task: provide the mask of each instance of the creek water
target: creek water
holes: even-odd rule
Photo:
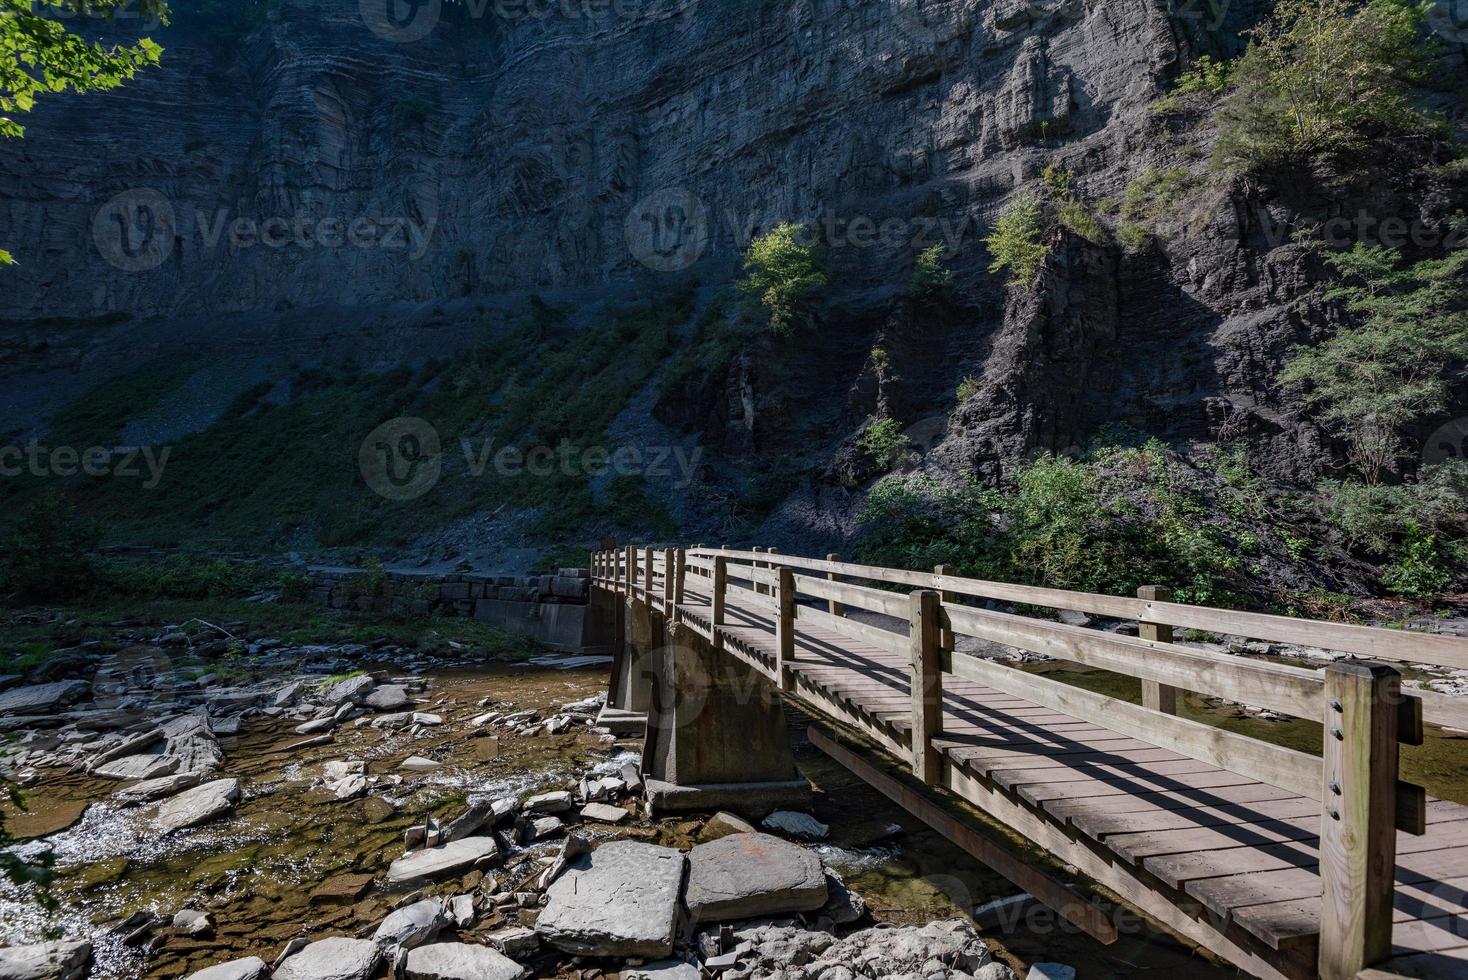
[[[443,715],[445,724],[417,736],[343,725],[331,744],[286,750],[300,739],[293,722],[248,718],[237,737],[220,740],[227,754],[220,774],[239,777],[244,795],[232,816],[163,838],[152,830],[149,807],[122,808],[111,797],[123,784],[50,769],[28,793],[26,812],[8,811],[12,833],[32,837],[22,852],[53,851],[60,876],[52,890],[60,908],[48,913],[28,891],[0,882],[0,945],[57,937],[92,939],[95,945],[94,978],[179,977],[213,963],[255,954],[270,962],[291,938],[369,933],[405,896],[383,890],[374,882],[403,849],[404,829],[428,816],[451,818],[472,801],[571,787],[581,773],[613,773],[640,755],[640,743],[626,740],[610,747],[580,728],[559,736],[522,737],[467,724],[488,703],[547,711],[606,689],[606,673],[498,667],[431,673],[425,709]],[[806,719],[790,711],[798,763],[816,787],[814,814],[832,828],[829,839],[811,845],[863,897],[875,921],[909,924],[957,915],[1020,890],[897,807],[803,740]],[[1030,962],[1049,960],[1078,964],[1083,977],[1117,977],[1182,968],[1189,977],[1234,976],[1171,938],[1144,928],[1104,947],[1033,906],[983,932],[997,954],[1023,974]],[[167,919],[184,906],[208,910],[217,924],[212,937],[187,939],[164,926],[151,952],[129,947],[110,928],[132,913],[148,909]],[[586,827],[593,838],[633,837],[685,848],[696,843],[702,819],[675,818],[618,827]],[[313,784],[327,760],[366,760],[368,772],[381,778],[365,798],[342,802]],[[531,965],[535,976],[575,975],[570,964],[543,957]],[[399,764],[414,754],[443,763],[428,773],[408,773]],[[555,850],[555,841],[528,846],[531,852]]]

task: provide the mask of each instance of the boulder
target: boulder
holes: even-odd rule
[[[714,922],[810,911],[824,907],[829,897],[824,870],[817,855],[798,845],[761,833],[734,834],[693,848],[689,854],[689,874],[685,901],[695,922]]]
[[[266,963],[258,957],[248,957],[208,967],[189,975],[185,980],[265,980],[269,975],[269,969]]]
[[[239,782],[231,777],[212,781],[180,793],[160,805],[156,821],[165,833],[196,826],[230,812],[240,797]]]
[[[0,948],[0,980],[75,980],[87,975],[92,953],[92,943],[84,941],[57,941]]]
[[[381,952],[377,944],[371,941],[344,937],[332,937],[311,943],[283,960],[274,971],[273,980],[366,980],[373,975],[381,959]]]
[[[271,705],[275,707],[285,707],[294,703],[300,696],[304,687],[303,682],[292,682],[277,690],[270,698]]]
[[[376,686],[372,678],[366,675],[357,675],[343,680],[327,689],[321,697],[324,702],[334,707],[348,702],[355,703],[364,699]]]
[[[448,923],[443,901],[437,898],[430,898],[408,905],[389,914],[378,927],[373,936],[373,941],[385,949],[396,947],[410,949],[430,942]]]
[[[413,771],[428,771],[441,767],[441,763],[434,760],[419,756],[411,756],[401,762],[399,767]]]
[[[807,840],[824,840],[829,834],[829,826],[817,820],[812,815],[791,811],[775,811],[767,816],[762,822],[763,829],[776,831]]]
[[[208,913],[192,909],[183,909],[176,913],[172,920],[172,926],[179,934],[198,937],[203,937],[212,933],[214,929],[214,922]]]
[[[1042,962],[1032,964],[1025,980],[1075,980],[1076,974],[1075,968],[1069,965],[1052,962]]]
[[[630,812],[623,808],[601,803],[589,803],[579,812],[582,820],[617,825],[623,822],[630,816]]]
[[[540,940],[534,930],[521,926],[512,926],[491,933],[486,937],[489,943],[511,958],[532,957],[539,950]]]
[[[177,773],[140,782],[121,790],[114,794],[117,799],[127,804],[135,804],[155,801],[175,794],[198,785],[202,779],[199,773]]]
[[[174,756],[162,754],[142,754],[126,756],[111,760],[96,767],[92,774],[99,777],[123,780],[155,780],[177,772],[180,765],[180,759]]]
[[[836,873],[828,869],[825,871],[828,893],[828,901],[821,911],[837,925],[848,925],[862,918],[866,913],[866,905],[864,899],[858,894],[850,890]]]
[[[742,818],[726,811],[719,811],[708,820],[700,833],[699,838],[701,842],[713,841],[737,833],[757,833],[757,828]]]
[[[567,812],[572,808],[573,800],[571,793],[567,791],[554,791],[530,797],[524,801],[523,811],[528,814],[555,814]]]
[[[81,700],[90,693],[91,686],[88,682],[77,680],[68,680],[11,688],[0,694],[0,714],[28,715],[49,713]]]
[[[439,943],[419,947],[408,952],[405,965],[405,977],[409,980],[517,980],[527,973],[523,967],[491,947],[458,943]]]
[[[498,845],[492,837],[470,837],[407,854],[391,863],[385,879],[391,885],[417,884],[439,876],[463,872],[482,862],[488,862],[500,856]]]
[[[684,863],[683,855],[675,849],[632,841],[613,841],[574,861],[570,869],[548,889],[548,903],[535,922],[535,930],[546,943],[565,952],[579,955],[659,958],[670,955],[674,943]]]
[[[399,709],[409,704],[411,700],[405,687],[401,685],[384,685],[373,690],[363,700],[363,705],[378,711],[391,711]]]

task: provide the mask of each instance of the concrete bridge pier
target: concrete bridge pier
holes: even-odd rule
[[[796,768],[778,690],[765,678],[734,657],[718,653],[707,641],[686,627],[667,623],[663,616],[640,602],[632,603],[632,614],[645,617],[653,635],[661,635],[662,645],[649,651],[643,662],[650,682],[647,731],[643,757],[643,779],[652,813],[727,809],[758,820],[775,809],[809,807],[812,787]]]
[[[597,720],[597,724],[620,736],[643,736],[646,727],[649,693],[641,652],[652,648],[651,637],[645,634],[638,643],[636,637],[629,637],[635,618],[629,614],[630,600],[613,590],[593,586],[589,603],[600,611],[599,619],[607,621],[613,661],[607,701]]]

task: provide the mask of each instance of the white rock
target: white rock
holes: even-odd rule
[[[392,862],[385,877],[389,883],[398,884],[423,881],[437,876],[466,871],[481,862],[488,862],[500,855],[498,845],[492,837],[470,837],[439,846],[413,852]]]
[[[523,810],[529,814],[551,814],[568,812],[573,806],[573,798],[569,791],[553,791],[533,796],[525,800]]]
[[[214,928],[214,923],[211,917],[205,912],[189,909],[183,909],[176,913],[172,920],[172,928],[182,934],[192,936],[202,936],[212,932]]]
[[[635,956],[657,958],[669,956],[673,948],[684,864],[683,854],[674,849],[626,840],[611,842],[578,859],[548,890],[548,903],[535,922],[535,930],[545,942],[567,953],[592,956]]]
[[[448,923],[443,903],[439,898],[431,898],[414,903],[390,913],[379,926],[373,936],[373,941],[385,949],[392,947],[413,948],[431,941]]]
[[[440,943],[419,947],[408,952],[405,965],[405,977],[409,980],[517,980],[527,973],[524,968],[498,951],[489,947],[462,943]]]
[[[419,756],[410,756],[400,764],[400,768],[418,771],[426,771],[439,768],[442,764],[434,760]]]
[[[1068,965],[1052,962],[1033,963],[1027,975],[1025,980],[1075,980],[1076,974],[1074,967]]]
[[[629,810],[601,803],[589,803],[580,811],[580,815],[583,820],[612,824],[620,824],[630,816]]]
[[[166,833],[198,825],[230,812],[240,797],[239,781],[230,777],[209,782],[181,793],[167,800],[159,807],[157,821],[162,830]]]
[[[76,980],[87,975],[92,951],[91,943],[84,941],[57,941],[0,948],[0,977],[4,980]]]
[[[268,966],[259,957],[248,957],[208,967],[189,975],[185,980],[266,980],[269,974]]]
[[[345,937],[332,937],[311,943],[285,959],[274,971],[273,980],[366,980],[373,975],[381,959],[381,952],[377,944],[369,940],[362,940]]]

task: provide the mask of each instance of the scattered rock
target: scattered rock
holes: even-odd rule
[[[630,817],[630,812],[626,809],[601,803],[589,803],[580,811],[580,815],[583,820],[616,825],[621,823]]]
[[[798,845],[763,833],[735,834],[694,847],[688,855],[689,871],[685,902],[695,922],[712,922],[817,910],[827,903],[829,896],[824,870],[817,855]]]
[[[138,780],[151,781],[173,774],[179,769],[180,760],[176,757],[160,753],[123,756],[99,765],[91,772],[97,777],[123,780]]]
[[[499,856],[499,847],[492,837],[471,837],[410,853],[391,863],[386,876],[387,883],[398,885],[421,882],[438,876],[465,871],[481,862],[488,863]]]
[[[470,894],[463,894],[451,897],[446,904],[446,912],[456,928],[463,929],[471,927],[475,920],[474,896]]]
[[[520,838],[522,843],[527,843],[552,837],[561,832],[564,826],[563,822],[559,817],[551,816],[542,816],[526,821],[521,827]]]
[[[50,683],[11,688],[0,694],[0,714],[24,715],[48,713],[81,700],[90,693],[91,684],[76,679]]]
[[[212,934],[214,930],[214,923],[211,917],[205,912],[189,909],[184,909],[176,913],[172,920],[173,929],[183,935],[198,937],[205,937]]]
[[[866,911],[865,901],[860,895],[849,890],[842,879],[833,871],[826,869],[824,873],[826,879],[828,894],[828,901],[821,911],[837,925],[848,925],[862,918]]]
[[[592,956],[622,956],[665,957],[672,953],[684,866],[684,856],[675,849],[626,840],[611,842],[578,859],[548,890],[548,903],[535,922],[535,930],[545,942],[567,953]]]
[[[189,975],[185,980],[266,980],[270,973],[266,963],[257,957],[248,957],[211,966]]]
[[[196,826],[225,814],[232,810],[240,795],[238,780],[231,778],[226,778],[212,781],[185,791],[169,799],[160,805],[157,822],[165,833]]]
[[[334,707],[348,702],[353,703],[360,702],[374,689],[375,683],[369,675],[359,675],[341,681],[330,688],[321,696],[325,703]]]
[[[280,963],[274,971],[273,980],[366,980],[373,975],[381,959],[381,951],[375,942],[345,937],[332,937],[309,944]]]
[[[0,977],[4,980],[75,980],[87,975],[92,952],[92,943],[84,941],[59,941],[0,948]]]
[[[363,705],[372,709],[382,711],[390,711],[399,709],[409,704],[411,700],[405,687],[401,685],[384,685],[375,689],[362,700]]]
[[[410,756],[400,764],[400,768],[408,769],[414,771],[425,771],[440,768],[442,763],[420,756]]]
[[[879,926],[855,932],[840,940],[826,932],[781,925],[752,925],[734,931],[733,940],[740,952],[737,965],[723,973],[725,980],[751,980],[779,975],[791,980],[829,980],[867,977],[916,978],[939,975],[951,980],[967,980],[981,973],[985,980],[1013,980],[1013,973],[995,961],[981,938],[966,918],[932,922],[922,927]]]
[[[698,967],[692,964],[674,960],[665,960],[634,968],[621,974],[623,980],[700,980],[701,973]]]
[[[573,800],[571,793],[567,791],[554,791],[530,797],[525,800],[523,807],[524,812],[530,814],[555,814],[567,812],[572,808]]]
[[[737,833],[756,833],[758,829],[744,819],[726,811],[719,811],[709,819],[700,833],[699,838],[701,842],[713,841]]]
[[[375,878],[369,874],[347,874],[334,877],[322,883],[309,894],[310,904],[351,904],[360,898],[367,890]]]
[[[823,840],[829,835],[829,826],[817,820],[812,815],[791,811],[775,811],[767,816],[762,822],[762,826],[767,830],[777,831],[796,837],[809,840]]]
[[[459,943],[438,943],[410,950],[406,958],[405,973],[407,980],[516,980],[526,974],[524,968],[498,951],[489,947]]]
[[[540,947],[540,939],[533,929],[522,927],[511,927],[491,933],[486,937],[489,943],[511,958],[528,958],[538,952]]]
[[[431,898],[414,903],[389,914],[378,927],[372,938],[381,947],[385,949],[396,947],[411,949],[431,941],[448,923],[442,899]]]

